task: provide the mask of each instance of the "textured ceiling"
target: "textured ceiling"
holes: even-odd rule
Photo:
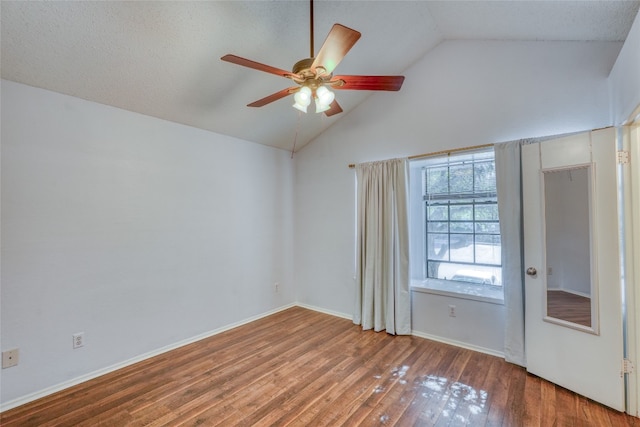
[[[290,69],[295,62],[309,56],[309,3],[305,1],[248,1],[170,2],[6,1],[0,2],[2,78],[259,143],[287,149],[300,148],[371,95],[368,91],[339,91],[336,96],[345,112],[329,118],[321,114],[300,114],[291,107],[290,96],[261,108],[250,108],[245,105],[291,85],[290,80],[220,61],[221,56],[231,53],[283,69]],[[445,39],[624,41],[637,12],[640,1],[331,1],[315,0],[314,4],[316,53],[332,25],[337,22],[360,31],[363,35],[336,70],[336,74],[400,74]],[[395,96],[392,92],[379,96]]]

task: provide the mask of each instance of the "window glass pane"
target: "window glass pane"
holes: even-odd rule
[[[473,220],[473,205],[457,205],[450,207],[450,220],[458,221]]]
[[[450,231],[452,233],[473,233],[474,229],[474,223],[472,222],[450,222],[451,226]]]
[[[445,166],[441,167],[427,168],[427,181],[426,190],[427,194],[443,194],[449,192],[448,183],[448,168]]]
[[[426,237],[426,255],[425,264],[427,277],[449,280],[452,289],[463,289],[466,294],[477,285],[497,287],[502,285],[501,270],[501,247],[495,177],[495,164],[492,152],[487,151],[482,153],[469,153],[451,156],[427,163],[423,169]]]
[[[428,267],[430,275],[429,277],[441,279],[450,279],[461,266],[447,262],[430,262]]]
[[[446,233],[449,231],[448,228],[449,223],[447,222],[428,222],[427,226],[428,226],[427,230],[431,233]]]
[[[476,226],[476,233],[480,233],[499,234],[500,230],[499,229],[499,223],[495,222],[479,222],[475,224]]]
[[[501,243],[499,235],[476,235],[476,262],[484,264],[501,265]]]
[[[498,268],[492,267],[461,265],[456,271],[454,275],[449,277],[451,280],[478,285],[482,285],[499,286],[501,283],[501,270]]]
[[[498,220],[498,209],[497,204],[492,204],[490,205],[476,205],[475,210],[475,220]]]
[[[448,264],[449,263],[438,261],[431,261],[427,261],[427,265],[428,277],[442,279],[446,278],[443,272]]]
[[[475,192],[496,192],[495,169],[494,162],[483,161],[475,164],[474,168],[475,178]]]
[[[450,193],[454,194],[459,193],[469,193],[473,192],[473,162],[468,164],[463,164],[450,166]]]
[[[501,236],[499,235],[476,235],[476,243],[478,244],[491,245],[495,245],[500,246],[501,244]]]
[[[439,220],[448,220],[448,207],[446,206],[429,206],[428,209],[428,219],[433,221],[434,220],[438,221]]]
[[[450,248],[450,253],[449,257],[451,261],[465,262],[474,263],[473,244],[473,235],[465,234],[451,234],[450,237],[451,241]]]
[[[429,267],[433,274],[431,277],[445,280],[454,280],[466,283],[498,286],[501,285],[501,269],[497,267],[480,266],[457,263],[449,262],[430,262]]]
[[[427,242],[428,252],[427,257],[431,260],[435,260],[448,259],[449,245],[449,234],[445,234],[427,233]]]

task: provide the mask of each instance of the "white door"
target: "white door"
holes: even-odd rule
[[[609,128],[524,146],[522,151],[524,215],[526,323],[525,338],[527,369],[531,373],[620,411],[624,411],[624,384],[622,372],[623,342],[617,215],[615,129]]]

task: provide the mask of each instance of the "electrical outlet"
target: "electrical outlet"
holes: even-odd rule
[[[276,282],[274,285],[274,289],[276,293],[279,292],[279,288],[280,286],[279,282]]]
[[[12,367],[18,365],[19,359],[19,349],[11,349],[13,350],[9,350],[2,352],[2,369]]]
[[[81,332],[72,335],[73,339],[73,348],[76,349],[84,346],[84,334],[85,333]]]
[[[449,305],[449,316],[452,317],[456,317],[456,306],[454,305]]]

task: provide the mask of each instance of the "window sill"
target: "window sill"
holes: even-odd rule
[[[424,280],[411,280],[411,291],[447,296],[457,298],[473,300],[502,305],[504,304],[503,289],[483,285],[479,285],[458,281],[431,279]]]

